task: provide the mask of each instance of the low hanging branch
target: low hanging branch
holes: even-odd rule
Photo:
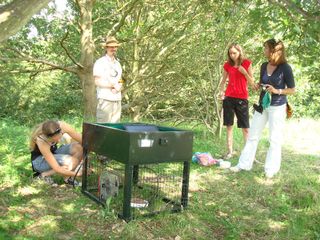
[[[51,70],[62,70],[68,72],[74,73],[77,74],[77,72],[78,72],[74,66],[70,67],[62,66],[56,64],[48,61],[39,59],[28,58],[24,60],[31,63],[39,63],[44,65],[51,66]]]
[[[62,70],[68,72],[77,74],[77,67],[73,66],[62,66],[52,62],[46,60],[34,58],[34,57],[27,55],[20,51],[16,49],[12,48],[7,48],[7,50],[9,50],[14,53],[14,57],[12,58],[0,58],[3,61],[8,61],[25,62],[39,64],[43,66],[49,66],[49,68],[34,69],[34,70],[25,69],[17,71],[10,71],[11,73],[16,72],[22,73],[33,72],[42,72],[56,70]]]

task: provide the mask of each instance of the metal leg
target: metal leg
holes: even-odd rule
[[[131,196],[132,184],[133,170],[133,166],[130,164],[126,164],[125,167],[125,172],[124,187],[124,191],[123,210],[123,214],[122,218],[127,221],[130,221],[131,219]]]
[[[137,185],[136,184],[138,183],[139,175],[139,165],[134,165],[133,168],[133,184]]]
[[[188,203],[188,196],[189,182],[190,166],[190,162],[188,161],[184,161],[183,174],[182,188],[181,203],[184,208],[187,207]]]
[[[86,191],[87,189],[87,175],[88,169],[87,171],[88,165],[88,150],[85,148],[83,148],[83,161],[84,161],[82,177],[82,191]]]

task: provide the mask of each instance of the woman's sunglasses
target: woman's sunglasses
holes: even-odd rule
[[[61,132],[61,128],[60,127],[56,129],[53,133],[47,134],[48,137],[52,137],[57,134],[60,134]]]

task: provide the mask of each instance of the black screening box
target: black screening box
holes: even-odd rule
[[[175,213],[188,206],[188,195],[190,168],[190,162],[192,157],[193,137],[193,132],[176,128],[142,123],[83,123],[84,172],[82,179],[82,192],[97,202],[105,206],[105,199],[101,199],[99,192],[99,178],[101,174],[106,172],[119,176],[119,196],[115,197],[114,201],[118,203],[121,202],[121,206],[116,208],[119,212],[119,217],[129,221],[137,215],[152,215],[160,212],[164,209],[169,209]],[[159,200],[165,204],[159,207]]]

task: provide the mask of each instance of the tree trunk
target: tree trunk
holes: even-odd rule
[[[136,14],[136,23],[134,31],[135,33],[136,39],[134,40],[133,49],[133,60],[134,58],[132,69],[132,78],[133,82],[138,81],[139,75],[139,61],[140,47],[138,41],[140,37],[140,28],[141,12],[142,12],[141,8],[139,8]],[[135,105],[133,108],[133,121],[138,122],[141,116],[140,117],[141,109],[141,104],[135,103]],[[133,88],[133,91],[135,91],[135,98],[140,100],[143,93],[140,89],[141,84],[143,87],[143,83],[139,84],[135,84],[137,85]]]
[[[96,111],[96,90],[94,82],[92,70],[93,68],[94,48],[94,44],[92,38],[92,12],[93,8],[94,0],[79,0],[77,1],[80,11],[80,18],[81,40],[81,51],[80,64],[83,68],[78,71],[78,75],[81,81],[82,85],[83,94],[84,110],[84,120],[89,121],[95,121]]]
[[[19,31],[31,18],[35,14],[39,12],[42,8],[46,7],[51,0],[15,0],[8,4],[0,8],[0,42],[4,41]]]

